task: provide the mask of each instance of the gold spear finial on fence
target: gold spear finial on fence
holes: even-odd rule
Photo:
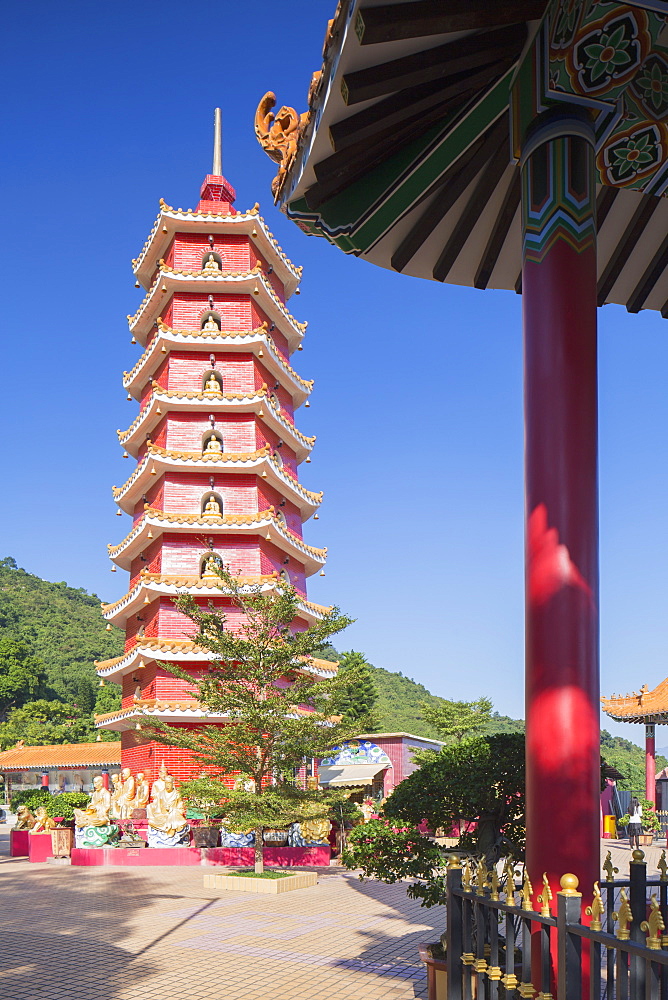
[[[475,884],[476,894],[479,895],[484,895],[488,884],[488,873],[484,862],[481,860],[478,865],[476,872]]]
[[[665,924],[655,895],[652,895],[650,905],[650,914],[648,920],[642,922],[640,926],[643,931],[648,935],[646,939],[647,947],[652,950],[660,950],[662,945],[661,931],[665,930]]]
[[[618,868],[613,866],[613,864],[610,850],[608,850],[605,860],[602,866],[606,873],[606,881],[614,881],[615,874],[618,874],[619,870]]]
[[[491,901],[497,901],[500,899],[499,890],[499,877],[495,864],[491,870],[490,897]]]
[[[508,859],[504,867],[504,871],[506,878],[505,886],[506,898],[506,905],[514,907],[516,905],[515,896],[515,875],[513,863]]]
[[[605,907],[603,903],[598,880],[594,885],[592,905],[586,907],[585,913],[592,918],[590,924],[591,929],[595,931],[601,931],[602,927],[601,917],[605,911]]]
[[[628,940],[630,936],[630,932],[629,928],[632,921],[632,912],[625,889],[620,890],[621,903],[618,911],[612,913],[612,918],[615,922],[619,921],[619,925],[615,931],[616,937],[620,940]]]
[[[472,874],[471,870],[470,859],[467,858],[463,864],[462,875],[462,885],[465,891],[471,892],[471,880]]]
[[[668,881],[668,863],[666,859],[666,851],[662,850],[661,856],[657,865],[657,867],[660,871],[660,881],[664,882]]]
[[[538,901],[541,905],[541,909],[540,912],[542,917],[551,917],[552,915],[550,907],[550,902],[553,898],[553,894],[549,884],[548,878],[546,873],[543,873],[543,891],[538,897]]]
[[[527,869],[525,868],[522,888],[520,893],[522,902],[520,907],[524,910],[533,910],[532,895],[533,897],[533,888],[529,878]]]

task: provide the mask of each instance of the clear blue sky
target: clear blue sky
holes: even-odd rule
[[[500,712],[523,716],[522,419],[520,298],[511,293],[461,289],[387,273],[302,233],[273,207],[269,185],[275,169],[255,141],[252,116],[265,90],[276,90],[278,101],[304,111],[311,73],[319,67],[322,40],[335,0],[229,2],[91,3],[38,1],[8,6],[3,19],[3,102],[2,377],[2,555],[13,555],[26,570],[116,599],[125,590],[126,574],[110,575],[105,543],[121,539],[129,520],[115,517],[110,488],[124,480],[131,467],[116,443],[115,429],[127,427],[137,411],[122,391],[120,374],[137,360],[125,319],[139,302],[130,267],[152,225],[160,196],[174,206],[193,207],[210,162],[212,108],[220,104],[224,114],[224,172],[237,189],[240,209],[260,201],[264,216],[289,256],[305,268],[302,296],[291,301],[296,316],[310,322],[305,348],[294,360],[302,375],[317,379],[311,408],[298,414],[300,428],[319,437],[311,465],[302,467],[305,486],[326,491],[321,518],[306,527],[307,541],[330,548],[327,576],[311,580],[313,600],[337,603],[358,620],[338,645],[363,650],[374,664],[415,677],[440,696],[466,699],[489,693]],[[667,396],[668,326],[657,314],[630,315],[610,305],[600,312],[602,684],[605,693],[655,685],[668,674]],[[608,726],[623,736],[640,739],[640,727]],[[668,730],[659,730],[658,746],[668,745]]]

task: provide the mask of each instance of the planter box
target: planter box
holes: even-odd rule
[[[32,863],[44,863],[48,857],[52,856],[52,845],[50,832],[44,832],[35,834],[29,833],[29,861]]]
[[[430,957],[429,944],[419,944],[419,954],[427,969],[428,1000],[447,1000],[447,961],[444,959],[438,959]]]
[[[306,888],[317,884],[317,872],[308,872],[276,878],[256,878],[233,875],[204,875],[204,888],[260,894],[277,894],[298,889]]]
[[[203,848],[214,848],[218,846],[220,837],[220,828],[215,826],[201,825],[192,827],[192,843],[194,847]]]
[[[652,834],[641,834],[639,837],[639,842],[640,846],[651,846],[654,839]]]
[[[25,830],[10,830],[10,857],[27,857],[29,854],[29,831]]]

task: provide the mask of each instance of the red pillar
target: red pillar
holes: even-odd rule
[[[645,797],[656,807],[656,773],[655,750],[655,724],[646,724],[645,731],[646,766],[645,767]]]
[[[109,789],[109,773],[106,769],[101,772],[103,786],[105,789]]]
[[[43,772],[41,776],[41,787],[49,789],[49,772]]]
[[[537,895],[546,871],[556,899],[561,874],[574,873],[580,880],[580,890],[587,897],[599,875],[600,752],[599,746],[597,434],[597,357],[595,197],[593,136],[590,125],[576,116],[544,122],[527,140],[522,161],[523,264],[522,283],[524,326],[526,506],[526,585],[527,867]]]

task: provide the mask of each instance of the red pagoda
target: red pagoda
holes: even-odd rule
[[[130,573],[129,591],[116,603],[102,606],[106,620],[126,630],[124,655],[96,664],[100,678],[122,684],[122,709],[97,718],[98,727],[121,732],[122,766],[155,779],[162,761],[177,779],[189,777],[194,769],[188,753],[153,742],[141,729],[147,717],[189,728],[224,720],[204,713],[185,683],[158,664],[167,661],[197,676],[208,664],[208,653],[190,640],[194,625],[174,607],[174,598],[187,592],[204,608],[211,603],[225,611],[232,628],[241,615],[221,590],[217,567],[224,565],[237,578],[268,591],[288,581],[302,598],[295,630],[316,619],[323,609],[306,600],[306,578],[322,569],[327,551],[306,545],[302,536],[303,522],[316,513],[323,496],[300,485],[297,466],[309,458],[315,440],[295,428],[294,411],[308,399],[313,383],[302,379],[290,365],[291,353],[300,349],[306,325],[293,318],[285,302],[297,290],[302,272],[284,255],[259,213],[259,205],[244,213],[234,209],[235,191],[221,173],[220,112],[216,111],[213,172],[203,182],[196,210],[173,209],[161,199],[159,215],[133,268],[145,295],[135,315],[128,317],[132,338],[146,349],[122,381],[130,399],[139,401],[139,413],[126,430],[117,433],[126,455],[136,459],[136,467],[123,485],[112,489],[119,511],[132,515],[132,528],[121,542],[108,548],[113,563]],[[316,660],[312,667],[327,677],[335,665]]]

